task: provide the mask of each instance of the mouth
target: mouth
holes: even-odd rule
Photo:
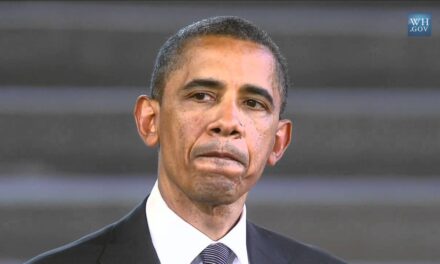
[[[216,162],[216,161],[221,162],[233,162],[241,166],[246,167],[248,166],[248,157],[247,153],[241,150],[237,147],[231,144],[221,144],[218,142],[211,142],[211,143],[200,145],[195,147],[192,151],[190,155],[194,158],[198,158],[211,159]]]
[[[220,159],[233,161],[243,164],[239,157],[238,157],[232,153],[226,152],[220,152],[215,151],[211,152],[208,152],[198,156],[199,157],[211,158],[215,158]]]

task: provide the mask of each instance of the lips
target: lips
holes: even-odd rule
[[[225,152],[209,152],[202,155],[199,155],[199,157],[217,158],[225,159],[230,160],[236,161],[237,162],[242,163],[236,156],[231,153]]]
[[[248,162],[248,158],[247,154],[239,149],[233,145],[229,144],[221,144],[217,142],[212,142],[214,143],[209,143],[204,145],[200,145],[194,148],[191,154],[192,158],[204,157],[209,158],[217,158],[227,160],[231,160],[239,163],[247,167]]]

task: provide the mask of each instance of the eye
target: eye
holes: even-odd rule
[[[211,95],[207,93],[203,92],[199,92],[192,94],[191,97],[192,98],[196,100],[197,101],[213,101],[215,100],[214,96]]]
[[[265,110],[266,108],[264,104],[256,100],[252,99],[249,99],[245,101],[245,105],[250,108],[252,109],[259,110]]]

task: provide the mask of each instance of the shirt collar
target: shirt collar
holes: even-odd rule
[[[244,206],[239,220],[235,226],[222,238],[218,241],[214,241],[185,221],[172,211],[166,204],[161,195],[156,180],[156,182],[146,202],[146,216],[152,241],[161,263],[165,264],[174,263],[191,263],[200,253],[204,248],[213,243],[220,242],[228,246],[234,252],[238,259],[239,263],[244,264],[248,263],[246,240],[246,207]]]

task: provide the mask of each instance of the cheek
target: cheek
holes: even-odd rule
[[[173,139],[171,139],[176,148],[182,149],[188,152],[192,146],[195,142],[198,136],[203,130],[203,123],[204,125],[203,115],[192,115],[187,112],[181,112],[179,113],[175,113],[172,120],[169,125],[171,126],[167,129],[173,130]]]
[[[183,112],[179,122],[179,126],[180,134],[182,141],[185,137],[188,138],[193,138],[203,130],[204,121],[203,120],[203,114],[191,114]]]
[[[269,121],[265,122],[255,123],[253,125],[254,129],[252,131],[248,131],[248,144],[249,152],[251,155],[252,160],[256,170],[259,170],[264,168],[271,152],[274,144],[274,132],[271,126]]]

